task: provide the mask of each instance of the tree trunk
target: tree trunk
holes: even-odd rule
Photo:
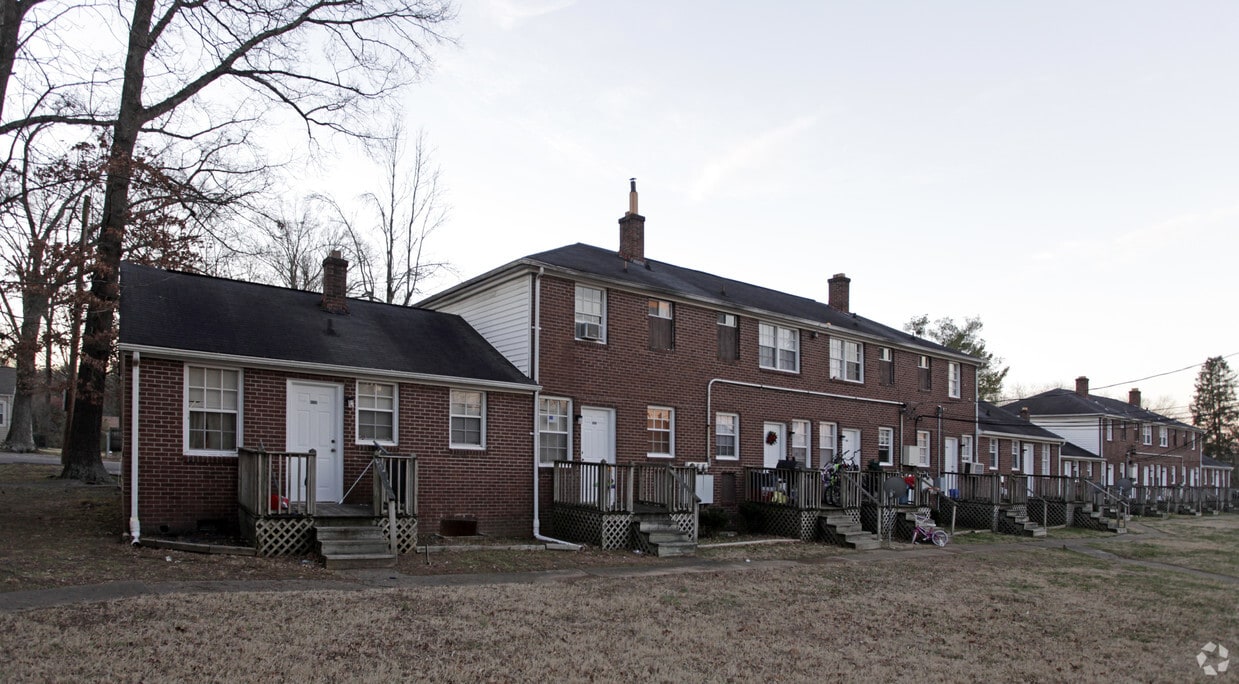
[[[30,452],[36,450],[33,435],[33,405],[37,376],[36,362],[40,324],[44,317],[48,304],[47,297],[40,292],[45,289],[42,282],[27,282],[22,293],[22,324],[19,329],[19,338],[14,346],[16,383],[10,428],[4,444],[6,450],[16,452]],[[41,260],[36,257],[36,269]]]
[[[115,309],[119,298],[119,267],[128,216],[133,155],[143,118],[142,96],[145,58],[150,48],[150,32],[155,0],[139,0],[135,3],[129,38],[119,112],[110,151],[100,229],[92,271],[91,298],[85,325],[70,439],[62,451],[63,472],[60,477],[90,482],[111,481],[102,464],[100,447],[106,375],[114,334]]]

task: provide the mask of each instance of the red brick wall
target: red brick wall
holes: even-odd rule
[[[442,518],[459,515],[477,518],[480,533],[500,536],[529,536],[532,523],[532,396],[496,391],[486,392],[486,448],[482,450],[454,450],[449,448],[449,387],[399,383],[399,444],[388,449],[394,453],[417,455],[419,466],[419,528],[424,536],[438,531]],[[237,458],[230,456],[192,456],[185,454],[183,401],[184,369],[182,362],[145,356],[141,360],[141,400],[139,512],[144,534],[193,530],[204,520],[237,521]],[[346,407],[356,394],[356,379],[245,368],[243,372],[243,444],[277,451],[286,449],[287,382],[290,378],[342,384]],[[355,481],[371,458],[372,446],[355,442],[355,412],[344,408],[344,490]],[[131,357],[126,353],[122,363],[125,392],[123,426],[126,437],[123,467],[127,477],[132,456],[130,440]],[[349,498],[353,502],[369,501],[369,487],[362,483]],[[125,515],[129,517],[129,479],[125,477]]]
[[[1042,449],[1044,442],[1029,440],[1020,440],[1022,457],[1022,443],[1029,443],[1034,445],[1032,473],[1024,472],[1022,462],[1016,466],[1012,453],[1012,439],[982,436],[980,442],[979,460],[986,465],[986,472],[1000,474],[1014,473],[1019,474],[1052,475],[1062,475],[1060,456],[1060,444],[1050,444],[1050,472],[1044,472],[1042,465]],[[990,469],[990,444],[995,441],[999,442],[999,466],[997,470]]]
[[[584,405],[615,409],[617,460],[622,463],[647,463],[646,406],[654,405],[675,408],[675,463],[710,460],[714,474],[763,465],[763,422],[789,423],[794,419],[812,420],[813,464],[817,463],[819,423],[828,422],[861,430],[861,454],[865,463],[877,456],[877,427],[892,427],[899,442],[902,421],[902,445],[916,444],[916,428],[932,431],[932,470],[939,468],[941,437],[975,433],[975,367],[963,364],[960,398],[947,397],[947,359],[933,360],[933,391],[918,391],[917,354],[895,349],[896,383],[888,387],[878,384],[878,344],[864,344],[864,385],[829,379],[829,332],[801,330],[799,374],[758,368],[758,319],[744,316],[739,318],[740,360],[717,360],[717,309],[675,303],[675,350],[649,351],[647,296],[611,289],[607,292],[605,344],[574,340],[575,281],[548,276],[541,282],[541,381],[544,396],[571,397],[576,414]],[[740,417],[740,461],[707,459],[707,444],[713,444],[713,418],[705,409],[709,399],[712,412],[737,413]],[[707,398],[707,386],[712,378],[905,403],[905,412],[895,405],[745,387],[716,383]],[[580,454],[579,426],[574,426],[574,458]],[[942,406],[943,419],[940,436],[936,407]]]
[[[1113,420],[1112,439],[1106,439],[1105,419],[1101,419],[1100,438],[1102,455],[1108,464],[1114,465],[1116,472],[1130,464],[1138,467],[1137,483],[1143,485],[1153,484],[1170,485],[1169,473],[1163,480],[1160,468],[1176,468],[1175,484],[1183,484],[1183,468],[1189,471],[1201,469],[1201,441],[1198,435],[1193,448],[1190,432],[1178,427],[1168,426],[1168,447],[1160,447],[1160,427],[1153,423],[1151,445],[1144,445],[1142,431],[1145,424],[1132,421]],[[1156,469],[1151,478],[1146,478],[1145,465]],[[1128,471],[1123,471],[1118,477],[1126,475]]]

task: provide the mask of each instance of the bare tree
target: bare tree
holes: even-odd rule
[[[371,284],[371,290],[379,299],[377,289],[381,286],[383,302],[409,306],[420,291],[421,282],[448,267],[447,262],[424,260],[426,239],[446,221],[447,211],[440,183],[440,170],[433,162],[433,154],[423,130],[418,130],[411,147],[402,125],[396,120],[386,136],[371,143],[371,157],[381,169],[380,191],[363,194],[365,206],[373,212],[375,231],[380,242],[379,253],[381,273],[381,282]]]
[[[277,215],[263,218],[257,227],[261,242],[254,250],[255,259],[262,265],[261,280],[294,289],[315,290],[321,286],[322,258],[345,241],[343,231],[326,225],[320,218],[321,205],[333,206],[322,198],[311,196],[293,205],[283,207]]]
[[[86,318],[73,421],[62,456],[64,477],[93,481],[107,478],[98,453],[105,375],[112,346],[121,251],[130,218],[130,193],[135,149],[140,135],[158,134],[191,140],[208,132],[226,134],[230,125],[244,126],[254,123],[272,103],[289,109],[304,122],[308,133],[319,127],[354,135],[361,133],[356,118],[367,102],[379,100],[412,79],[428,59],[427,45],[444,39],[436,28],[454,16],[446,0],[287,0],[282,3],[229,3],[173,2],[157,10],[155,0],[133,0],[121,87],[112,134],[101,220],[92,275],[90,314]],[[212,92],[228,92],[237,107],[250,106],[249,114],[234,109],[225,117],[208,107]],[[323,60],[311,60],[308,44],[322,49]],[[246,89],[253,97],[234,97]],[[184,54],[194,54],[198,59],[182,59]]]

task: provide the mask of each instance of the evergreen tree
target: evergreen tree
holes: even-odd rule
[[[921,315],[910,320],[904,327],[905,331],[930,339],[946,347],[977,358],[980,362],[977,381],[980,400],[993,401],[1000,397],[1002,385],[1009,370],[1007,366],[999,367],[1003,360],[986,350],[986,342],[980,335],[983,324],[979,317],[966,318],[962,326],[949,317],[939,319],[931,324],[928,315]]]
[[[1239,404],[1236,400],[1236,376],[1222,356],[1209,357],[1202,366],[1196,381],[1194,397],[1190,406],[1194,425],[1204,431],[1204,454],[1234,464],[1239,447]]]

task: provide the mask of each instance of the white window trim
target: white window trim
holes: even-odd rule
[[[800,329],[784,327],[773,323],[761,321],[758,328],[758,354],[759,368],[788,373],[800,373],[801,352],[799,343],[800,339]],[[763,327],[772,328],[774,333],[774,345],[773,366],[762,365],[761,358],[761,333]],[[794,368],[788,369],[779,367],[779,351],[795,351],[795,361]],[[780,346],[781,332],[789,332],[791,339],[795,340],[795,350],[784,349]]]
[[[959,442],[960,462],[977,462],[977,456],[974,449],[974,441],[972,435],[961,435]]]
[[[1141,427],[1142,435],[1142,444],[1146,446],[1152,445],[1152,425],[1146,424]]]
[[[839,431],[837,423],[833,422],[819,422],[819,467],[826,468],[838,453],[838,447]],[[821,452],[827,449],[831,451],[829,459],[823,456]],[[831,436],[827,438],[823,436],[823,430],[829,430]]]
[[[877,427],[878,441],[878,447],[879,465],[893,466],[898,456],[896,452],[894,440],[894,429],[889,427]],[[883,435],[888,436],[887,445],[888,460],[881,460],[881,448]]]
[[[228,371],[237,373],[236,442],[238,447],[243,444],[244,392],[244,369],[233,367],[184,363],[183,368],[183,428],[182,432],[183,444],[183,450],[186,455],[203,456],[237,456],[237,450],[190,449],[189,371],[191,367],[212,370]]]
[[[1043,444],[1042,447],[1041,459],[1042,463],[1043,475],[1049,475],[1052,469],[1051,456],[1051,446],[1048,444]]]
[[[864,347],[862,343],[844,338],[832,337],[830,341],[830,375],[832,379],[859,384],[864,384]],[[848,368],[850,363],[854,363],[856,368],[856,377],[849,377]],[[848,353],[853,347],[855,351],[855,360],[850,359]]]
[[[354,385],[354,436],[356,445],[372,445],[376,440],[380,445],[389,446],[399,445],[399,401],[400,387],[398,383],[382,382],[373,380],[357,379]],[[359,436],[360,426],[360,411],[377,411],[377,409],[363,409],[360,405],[360,392],[359,385],[363,383],[391,386],[393,390],[392,425],[392,437],[390,441],[385,440],[363,439]]]
[[[1159,426],[1159,447],[1165,448],[1169,446],[1169,429],[1164,426]]]
[[[948,397],[953,398],[960,398],[961,394],[962,376],[960,363],[949,360],[948,365]]]
[[[929,467],[931,462],[932,455],[931,450],[931,435],[929,430],[916,430],[918,452],[920,457],[918,467]]]
[[[594,342],[600,344],[606,344],[607,339],[607,291],[603,288],[577,283],[574,290],[574,320],[573,327],[574,339],[581,341]],[[577,333],[577,325],[583,322],[580,319],[581,312],[578,304],[583,290],[598,291],[600,300],[599,338],[580,337]]]
[[[668,430],[669,432],[668,443],[669,453],[652,452],[646,451],[647,458],[664,459],[673,459],[675,456],[675,408],[664,406],[651,405],[647,407],[647,417],[646,434],[647,444],[652,431],[648,424],[648,412],[652,409],[669,411],[669,423]]]
[[[715,440],[714,451],[716,460],[733,461],[738,461],[740,457],[740,418],[739,414],[724,412],[716,412],[715,427]],[[732,419],[734,446],[735,453],[731,456],[726,456],[718,454],[718,437],[719,435],[718,418],[722,416],[726,416]]]
[[[1000,440],[996,438],[991,438],[989,445],[989,461],[988,468],[991,470],[998,470],[1000,461]]]
[[[1106,435],[1106,441],[1113,441],[1113,419],[1106,419],[1105,431]]]
[[[449,394],[449,419],[448,424],[449,448],[453,450],[464,450],[481,451],[486,449],[487,437],[487,392],[479,390],[463,389],[450,389]],[[480,444],[456,443],[452,441],[452,419],[457,417],[473,419],[480,418]],[[475,392],[481,394],[480,416],[459,415],[452,413],[452,395],[456,392]]]
[[[790,423],[789,430],[791,434],[789,434],[788,455],[789,458],[794,455],[793,449],[798,448],[795,443],[795,439],[800,433],[794,429],[798,424],[804,426],[803,439],[804,459],[800,461],[800,465],[807,468],[809,467],[812,459],[812,441],[811,437],[812,427],[811,421],[806,419],[793,419]]]
[[[1020,440],[1012,440],[1012,471],[1016,472],[1020,471],[1021,463],[1021,455]]]
[[[546,432],[550,434],[567,434],[565,460],[573,460],[573,404],[571,398],[563,397],[547,396],[543,395],[539,397],[538,414],[538,421],[539,429],[537,437],[537,455],[539,467],[544,468],[553,467],[553,463],[542,463],[541,438],[543,432],[541,428],[543,415],[541,402],[549,400],[554,401],[565,401],[567,405],[567,413],[566,418],[567,428],[565,432]]]

